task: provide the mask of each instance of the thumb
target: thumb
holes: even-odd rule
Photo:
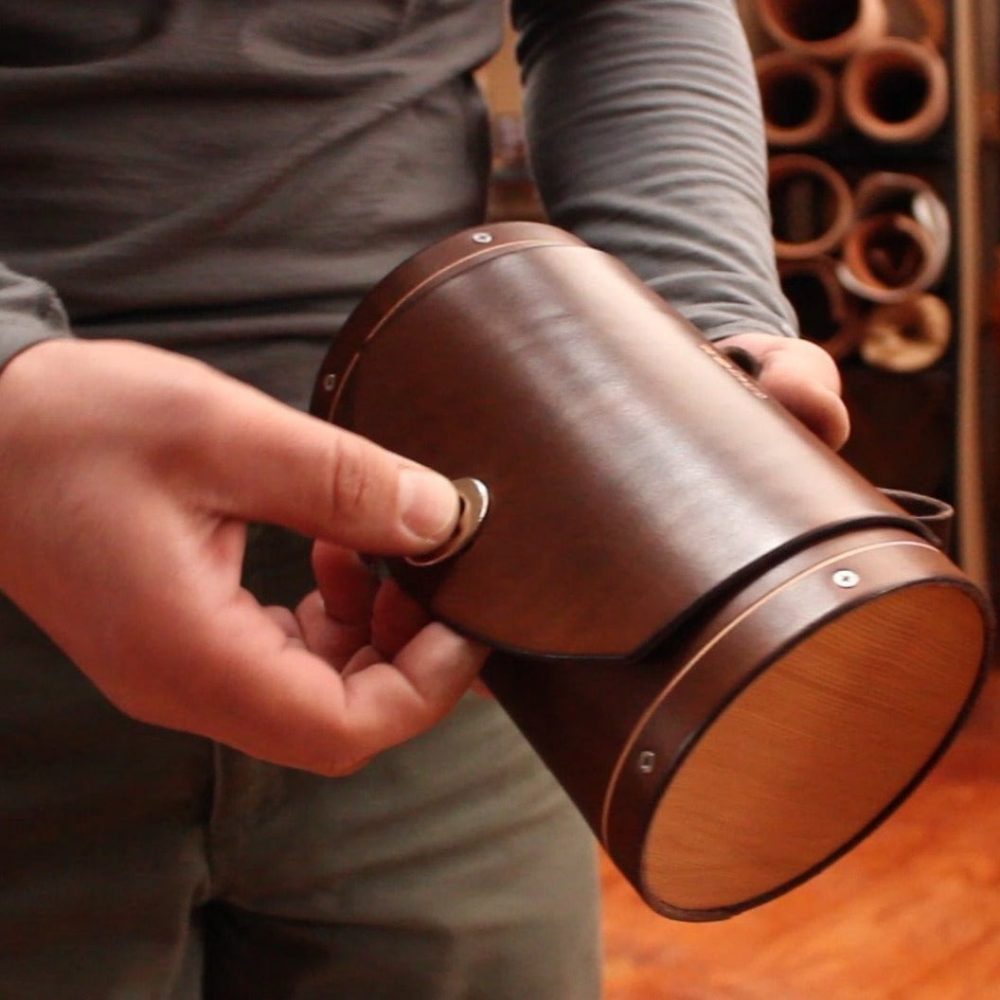
[[[453,531],[459,514],[459,494],[446,477],[389,451],[357,435],[297,411],[235,381],[211,408],[203,407],[199,415],[199,434],[195,437],[201,482],[213,482],[218,491],[211,501],[220,513],[241,519],[268,521],[369,554],[428,552],[445,541]]]

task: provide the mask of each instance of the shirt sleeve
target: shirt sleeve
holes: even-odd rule
[[[0,371],[15,354],[36,343],[47,339],[71,335],[65,311],[55,292],[47,285],[37,280],[19,275],[0,264]]]
[[[797,319],[778,281],[767,192],[767,156],[760,102],[749,45],[732,0],[511,0],[525,95],[525,117],[532,172],[550,220],[619,258],[713,340],[738,332],[758,331],[797,336]]]

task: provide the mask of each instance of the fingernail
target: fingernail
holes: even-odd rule
[[[399,483],[400,511],[402,520],[407,529],[420,539],[432,542],[443,542],[454,529],[459,514],[459,497],[453,484],[443,476],[429,470],[405,468],[400,471]]]

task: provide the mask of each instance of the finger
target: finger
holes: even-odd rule
[[[841,386],[840,374],[835,361],[822,347],[808,341],[758,333],[748,333],[730,336],[717,344],[724,350],[746,351],[756,360],[757,378],[762,388],[832,448],[841,448],[849,436],[850,426],[848,411],[840,396]]]
[[[313,566],[327,616],[337,620],[337,629],[327,623],[316,623],[315,635],[337,636],[338,656],[342,655],[347,643],[354,639],[356,648],[369,642],[389,659],[431,620],[418,602],[404,593],[394,580],[386,580],[381,585],[368,566],[356,553],[327,543],[316,543],[313,552]],[[324,649],[331,649],[329,637],[324,642]]]
[[[296,629],[305,647],[341,672],[360,649],[370,645],[370,624],[367,620],[357,623],[345,623],[329,616],[321,594],[315,590],[301,601],[295,612]]]
[[[385,662],[386,658],[372,645],[367,645],[358,649],[341,670],[341,676],[345,679],[376,664]]]
[[[305,648],[305,643],[301,628],[295,614],[286,607],[274,605],[275,606],[267,606],[262,609],[267,616],[279,627],[289,641]]]
[[[439,721],[450,711],[476,678],[487,656],[487,649],[460,636],[440,623],[432,623],[421,630],[394,658],[392,663],[376,662],[350,675],[345,682],[348,710],[359,744],[378,743],[389,737],[394,743],[408,739]]]
[[[389,579],[382,584],[376,596],[371,623],[371,642],[384,656],[391,659],[423,628],[429,623],[430,617],[420,604],[403,591],[395,580]]]
[[[140,694],[118,700],[119,706],[138,719],[207,736],[263,760],[329,775],[347,774],[382,750],[416,736],[444,717],[466,690],[483,662],[485,651],[439,625],[430,625],[400,652],[395,663],[373,662],[343,678],[331,666],[287,636],[284,628],[247,597],[231,607],[210,628],[183,629],[167,663],[156,665],[157,680]],[[200,632],[201,641],[185,642],[185,636]],[[232,638],[225,645],[217,640],[223,634]],[[201,665],[196,672],[186,667],[193,662]]]
[[[775,398],[831,448],[839,449],[846,443],[851,428],[846,405],[837,393],[821,383],[802,378],[800,368],[783,358],[775,357],[770,365],[765,359],[760,378],[760,383],[763,389]]]
[[[354,551],[329,543],[321,541],[314,544],[312,552],[312,566],[315,579],[327,614],[342,623],[367,627],[371,619],[379,583],[371,569]]]
[[[496,700],[495,696],[484,680],[480,677],[477,677],[470,686],[469,690],[473,693],[487,700],[494,701]]]

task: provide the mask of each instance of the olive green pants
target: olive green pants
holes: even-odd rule
[[[346,779],[326,779],[257,762],[206,740],[138,724],[112,708],[31,624],[0,600],[0,1000],[305,1000],[595,1000],[600,995],[597,878],[592,838],[562,793],[496,705],[472,695],[443,724]],[[247,577],[264,599],[293,601],[305,585],[302,544],[260,531]]]

